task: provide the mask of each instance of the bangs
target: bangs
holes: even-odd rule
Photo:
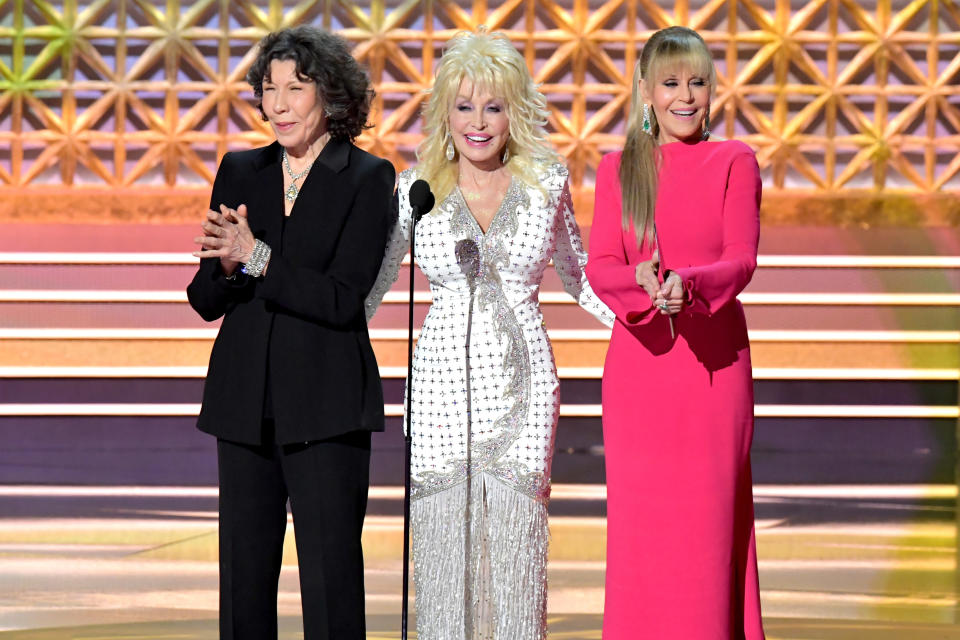
[[[440,99],[446,111],[452,107],[463,81],[469,81],[475,93],[484,93],[503,101],[508,111],[512,113],[520,102],[528,99],[530,78],[524,59],[508,40],[501,34],[488,35],[483,32],[476,34],[464,34],[453,37],[444,53],[435,83],[434,95]]]
[[[473,65],[462,73],[452,98],[455,100],[461,85],[466,81],[471,84],[473,93],[488,94],[493,97],[500,99],[507,103],[511,94],[507,79],[509,75],[505,73],[503,69],[498,67],[495,61],[489,58],[484,57],[473,61]]]
[[[715,87],[716,83],[714,62],[701,46],[683,46],[688,43],[666,41],[660,48],[650,62],[648,75],[653,82],[658,82],[665,76],[682,71],[687,71],[708,81],[711,87]]]

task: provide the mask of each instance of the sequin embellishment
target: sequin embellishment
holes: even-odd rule
[[[513,401],[506,413],[495,421],[492,437],[472,443],[468,458],[451,459],[452,470],[444,473],[424,472],[413,482],[412,499],[418,499],[448,488],[465,480],[468,476],[491,470],[498,465],[501,469],[510,463],[497,460],[516,440],[525,423],[530,389],[530,357],[521,327],[505,295],[498,269],[509,267],[510,260],[506,245],[518,230],[518,210],[529,208],[529,199],[526,192],[517,181],[513,179],[485,235],[480,228],[467,206],[458,188],[441,205],[450,212],[450,231],[454,238],[471,238],[480,249],[480,263],[476,301],[478,310],[490,312],[493,319],[495,332],[506,347],[502,362],[503,374],[508,381],[503,398]],[[543,491],[538,488],[530,491],[530,481],[517,487],[535,499],[541,498]],[[525,475],[524,470],[518,469],[513,473],[504,474],[504,480]]]

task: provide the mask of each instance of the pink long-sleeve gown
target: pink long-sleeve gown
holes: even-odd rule
[[[635,265],[650,258],[655,247],[638,248],[633,227],[622,230],[619,152],[605,156],[599,165],[587,274],[595,292],[617,315],[603,373],[602,398],[608,498],[607,574],[603,634],[604,640],[759,640],[764,638],[760,612],[749,452],[753,433],[752,373],[745,317],[736,296],[748,283],[756,266],[761,186],[756,158],[747,145],[734,141],[664,144],[655,216],[662,268],[677,272],[693,302],[674,318],[676,338],[671,338],[667,317],[660,314],[635,278]]]

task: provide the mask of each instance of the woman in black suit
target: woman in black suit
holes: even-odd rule
[[[359,640],[365,637],[363,567],[360,539],[368,489],[370,432],[384,429],[382,388],[364,317],[364,299],[376,278],[388,233],[395,174],[392,165],[355,147],[352,142],[365,125],[372,94],[369,81],[342,39],[313,27],[301,26],[266,36],[247,77],[278,140],[267,147],[225,154],[219,168],[199,244],[200,267],[187,290],[191,306],[208,322],[224,317],[210,360],[198,427],[218,438],[220,498],[220,638],[268,640],[277,637],[277,590],[289,499],[296,527],[305,639]]]

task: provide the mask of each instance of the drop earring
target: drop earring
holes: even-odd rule
[[[506,165],[511,156],[510,155],[509,146],[505,144],[504,151],[502,157],[502,164]]]
[[[455,150],[451,135],[450,137],[449,135],[445,149],[445,156],[447,160],[452,162],[455,157]]]
[[[642,130],[646,133],[651,134],[651,128],[652,130],[650,115],[650,110],[648,104],[644,103],[642,107]]]
[[[710,135],[710,109],[708,105],[706,112],[703,124],[702,140],[707,140]]]

